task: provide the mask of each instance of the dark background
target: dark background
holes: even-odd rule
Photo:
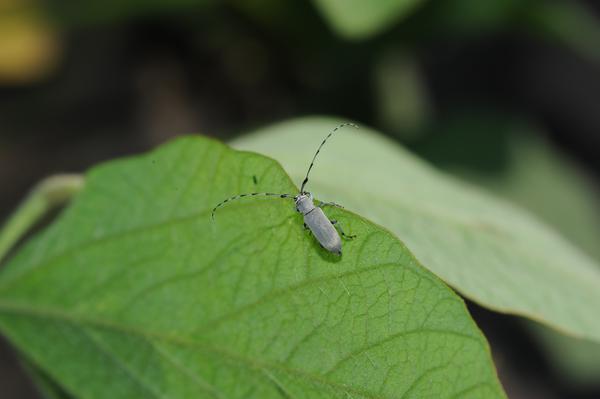
[[[0,220],[5,220],[35,182],[57,172],[81,172],[101,161],[144,151],[180,134],[199,133],[226,140],[251,129],[288,118],[314,114],[334,115],[384,131],[441,168],[502,192],[497,183],[511,171],[516,137],[525,136],[550,147],[558,169],[566,168],[584,181],[581,196],[597,212],[600,139],[600,5],[597,1],[487,0],[426,1],[385,30],[360,40],[349,40],[337,35],[313,3],[301,0],[244,2],[240,1],[158,0],[148,2],[92,0],[85,2],[11,0],[0,7]],[[536,336],[520,319],[497,314],[469,304],[472,314],[489,339],[503,384],[511,398],[600,398],[600,349],[595,371],[598,378],[583,382],[566,377]],[[0,345],[0,397],[5,398],[40,398],[10,347]],[[553,217],[555,208],[570,212],[570,204],[553,202],[553,192],[537,192],[540,202],[523,203],[556,227],[595,257],[599,235],[576,231],[577,225],[566,226]],[[547,173],[547,184],[554,187],[553,173]],[[517,201],[526,195],[505,194]]]

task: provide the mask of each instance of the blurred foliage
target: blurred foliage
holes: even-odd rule
[[[351,39],[363,38],[371,36],[389,27],[400,20],[404,16],[410,12],[418,5],[424,2],[424,0],[373,0],[369,1],[357,0],[313,0],[313,2],[335,31],[342,36]]]
[[[420,28],[424,34],[430,37],[446,34],[456,37],[475,36],[485,36],[503,29],[511,27],[516,21],[521,11],[535,6],[537,0],[492,0],[488,1],[472,0],[449,0],[445,1],[429,1],[424,9],[415,18],[414,24],[421,24]]]
[[[580,340],[561,334],[537,324],[531,323],[526,324],[536,340],[541,344],[545,356],[549,363],[552,367],[557,378],[562,382],[569,386],[580,390],[597,387],[600,379],[600,344],[585,340]]]
[[[514,119],[487,108],[475,105],[452,108],[446,115],[439,116],[438,120],[426,126],[419,139],[411,143],[411,149],[427,159],[440,168],[453,172],[460,171],[478,173],[484,176],[501,174],[504,169],[509,167],[510,159],[510,136],[516,123]]]
[[[350,2],[342,0],[313,0],[321,13],[338,34],[346,38],[359,39],[367,38],[389,28],[395,23],[417,11],[407,23],[408,27],[422,37],[429,37],[442,35],[480,37],[503,30],[515,30],[550,40],[556,40],[565,44],[581,54],[597,61],[600,61],[600,27],[596,18],[592,17],[588,9],[581,2],[564,0],[554,1],[530,0],[455,0],[437,1],[409,0],[356,1]],[[415,6],[423,4],[423,8]]]
[[[534,31],[551,40],[554,39],[570,47],[580,54],[589,58],[596,62],[600,62],[600,26],[597,18],[590,14],[590,10],[585,7],[579,2],[575,1],[561,2],[542,2],[538,1],[538,6],[533,10],[526,14],[527,21]]]
[[[84,26],[92,24],[101,24],[112,23],[129,19],[133,19],[146,17],[154,15],[163,15],[166,13],[172,15],[177,15],[178,13],[201,9],[207,6],[218,3],[214,0],[90,0],[78,2],[73,2],[58,0],[39,0],[44,2],[46,7],[56,20],[62,24],[68,26]]]
[[[57,67],[61,54],[61,43],[59,34],[55,26],[44,13],[35,0],[5,0],[0,3],[0,84],[7,84],[11,85],[29,83],[43,79]]]
[[[391,49],[382,52],[374,62],[373,79],[373,91],[376,99],[375,110],[378,123],[383,129],[393,132],[404,140],[414,140],[414,136],[419,136],[432,114],[431,105],[423,74],[417,59],[412,52],[407,50],[403,51],[399,49]]]

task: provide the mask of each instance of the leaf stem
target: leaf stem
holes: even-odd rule
[[[0,231],[0,262],[10,250],[23,236],[28,230],[50,211],[59,206],[65,203],[83,188],[84,182],[84,176],[77,174],[61,174],[52,176],[46,178],[35,185],[29,194],[12,215],[8,219]]]

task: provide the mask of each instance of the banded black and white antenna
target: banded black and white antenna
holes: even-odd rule
[[[227,203],[231,201],[237,200],[242,198],[249,197],[263,196],[283,198],[292,198],[295,196],[292,194],[282,194],[265,192],[263,193],[248,193],[236,195],[228,198],[224,200],[218,204],[212,209],[211,216],[212,220],[214,220],[214,216],[217,209],[223,206]]]
[[[358,129],[357,125],[353,123],[343,123],[334,128],[324,139],[318,148],[312,159],[305,177],[301,185],[300,192],[301,194],[305,193],[304,188],[308,181],[309,175],[313,166],[317,156],[324,145],[331,136],[337,131],[347,126],[350,126]]]

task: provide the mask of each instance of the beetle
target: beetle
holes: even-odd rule
[[[339,233],[345,238],[352,239],[356,237],[355,235],[346,235],[336,220],[330,220],[325,214],[322,209],[326,206],[343,207],[333,202],[320,202],[315,205],[312,193],[308,192],[304,190],[315,161],[322,148],[329,138],[336,132],[342,128],[347,126],[358,128],[358,126],[352,123],[343,123],[334,128],[323,140],[314,155],[308,169],[298,194],[280,194],[267,192],[261,193],[248,193],[236,195],[226,199],[218,204],[212,209],[211,216],[214,222],[214,216],[217,209],[231,201],[247,197],[262,196],[284,198],[290,198],[294,199],[296,211],[303,215],[304,223],[304,227],[310,230],[322,247],[328,251],[338,255],[342,255],[342,243],[336,227],[339,229]]]

